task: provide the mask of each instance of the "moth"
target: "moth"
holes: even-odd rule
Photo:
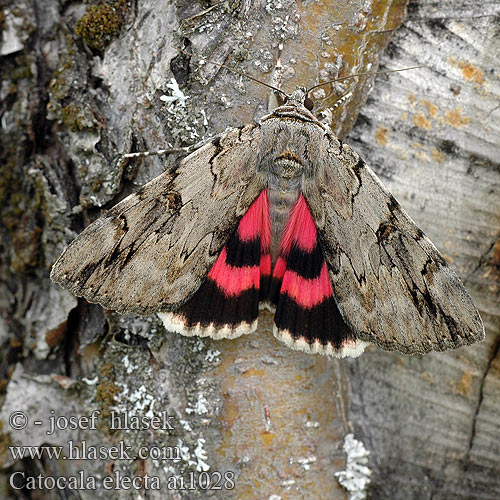
[[[69,246],[52,267],[51,279],[77,295],[117,312],[147,315],[157,312],[169,332],[215,338],[233,338],[256,331],[260,305],[274,310],[274,335],[293,349],[341,357],[359,355],[370,342],[386,350],[412,354],[453,348],[483,340],[483,323],[468,293],[446,261],[359,156],[311,113],[312,103],[305,88],[299,86],[282,105],[256,123],[226,130],[181,160],[174,171],[161,174],[88,226]]]

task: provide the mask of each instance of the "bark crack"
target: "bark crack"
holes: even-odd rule
[[[477,401],[474,413],[472,420],[471,430],[467,450],[465,454],[465,459],[466,465],[472,464],[470,457],[472,449],[477,432],[477,423],[478,417],[482,404],[484,396],[484,388],[487,376],[490,371],[493,362],[499,354],[500,348],[500,335],[494,344],[492,352],[488,359],[486,367],[482,375],[481,380]]]
[[[496,245],[500,239],[500,231],[494,237],[491,243],[483,254],[479,257],[477,265],[464,277],[463,282],[465,284],[467,284],[471,278],[487,261],[488,256],[493,250]]]

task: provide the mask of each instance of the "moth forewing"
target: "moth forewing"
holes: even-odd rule
[[[415,224],[372,171],[349,146],[344,145],[339,152],[329,148],[327,158],[318,164],[318,168],[331,170],[330,174],[318,172],[319,179],[332,174],[338,184],[348,189],[339,197],[339,189],[326,182],[320,188],[314,181],[306,185],[306,196],[314,217],[324,221],[319,230],[328,263],[336,301],[344,319],[358,338],[375,343],[385,350],[397,350],[407,354],[422,353],[432,350],[443,350],[483,340],[484,330],[480,316],[469,295],[458,278],[432,243]]]
[[[222,138],[218,137],[186,157],[173,172],[165,172],[122,201],[90,225],[71,243],[52,268],[51,279],[91,302],[97,302],[109,309],[140,314],[150,314],[159,310],[172,310],[184,303],[200,286],[239,219],[262,189],[260,177],[256,173],[258,150],[248,147],[250,141],[259,142],[259,129],[253,126],[227,130]]]

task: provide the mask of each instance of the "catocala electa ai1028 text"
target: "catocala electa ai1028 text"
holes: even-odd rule
[[[481,340],[484,335],[481,318],[463,285],[428,238],[418,228],[360,157],[311,114],[307,91],[299,86],[283,104],[254,124],[227,130],[185,157],[174,171],[161,174],[92,223],[73,241],[52,268],[51,278],[74,293],[109,309],[146,315],[158,312],[168,331],[217,338],[233,338],[256,331],[260,304],[274,309],[274,335],[294,349],[342,357],[359,355],[369,341],[385,349],[410,354],[453,348]]]

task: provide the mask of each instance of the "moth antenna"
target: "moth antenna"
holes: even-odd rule
[[[282,94],[288,97],[286,93],[278,88],[261,81],[249,75],[239,71],[224,64],[223,64],[208,60],[205,58],[197,56],[191,53],[185,51],[181,49],[177,49],[181,52],[200,61],[202,61],[207,64],[212,64],[225,69],[234,73],[238,75],[260,84],[266,87]]]
[[[312,87],[307,90],[308,93],[313,90],[321,86],[336,82],[345,80],[362,76],[369,76],[381,74],[385,74],[406,71],[421,68],[426,66],[422,65],[419,65],[411,67],[407,68],[403,68],[394,70],[388,70],[372,72],[357,73],[357,74],[347,76],[338,78],[324,82],[323,82]]]

